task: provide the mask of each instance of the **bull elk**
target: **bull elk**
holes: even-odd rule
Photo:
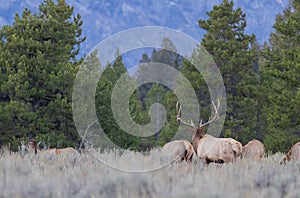
[[[250,141],[245,145],[243,146],[242,157],[244,158],[261,159],[264,157],[265,151],[264,144],[258,140],[256,139],[254,139]]]
[[[163,146],[161,151],[164,155],[169,157],[176,162],[180,162],[184,161],[191,162],[192,158],[194,154],[194,149],[190,142],[189,142],[186,140],[176,140],[167,143]]]
[[[300,158],[300,142],[297,142],[297,143],[293,145],[289,151],[285,156],[284,159],[279,163],[282,164],[284,163],[284,165],[287,161],[294,160],[299,160]]]
[[[241,156],[242,148],[241,143],[231,138],[217,138],[203,132],[205,126],[207,126],[218,118],[218,111],[220,107],[220,101],[218,100],[217,106],[212,100],[212,104],[214,111],[214,116],[208,120],[209,121],[203,124],[201,119],[197,128],[192,121],[189,123],[181,119],[181,108],[179,103],[177,102],[176,106],[177,116],[177,121],[182,124],[189,127],[193,128],[195,132],[194,133],[192,139],[192,145],[196,154],[200,159],[208,164],[212,162],[219,163],[224,163],[233,162],[237,157]]]

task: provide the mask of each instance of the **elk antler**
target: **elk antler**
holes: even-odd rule
[[[199,123],[199,128],[201,128],[211,123],[219,117],[218,112],[218,111],[220,107],[220,101],[218,98],[217,103],[218,101],[217,105],[217,107],[213,101],[212,100],[212,104],[214,109],[214,115],[213,117],[209,119],[209,121],[203,124],[202,123],[202,118]]]
[[[178,122],[183,124],[184,125],[189,126],[187,127],[197,128],[194,124],[192,120],[191,119],[191,123],[188,123],[182,120],[181,117],[181,107],[179,103],[177,102],[176,106],[177,120]]]

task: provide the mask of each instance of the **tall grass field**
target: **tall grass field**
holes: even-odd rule
[[[263,160],[243,159],[238,159],[236,162],[227,164],[216,164],[204,165],[198,161],[190,163],[172,163],[166,165],[158,150],[153,150],[147,155],[142,154],[130,151],[121,152],[113,151],[94,151],[76,155],[51,155],[40,153],[36,155],[32,154],[28,154],[23,158],[17,153],[2,152],[0,158],[0,197],[111,197],[224,197],[253,197],[257,198],[262,197],[300,197],[300,161],[289,162],[283,165],[278,164],[285,155],[278,153],[267,156]],[[150,166],[149,171],[143,172],[137,171]],[[117,170],[121,168],[132,171]],[[150,170],[156,167],[161,167],[155,170]]]

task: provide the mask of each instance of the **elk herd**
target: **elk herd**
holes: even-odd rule
[[[263,143],[258,140],[254,139],[250,141],[244,146],[238,141],[232,138],[217,138],[211,135],[204,133],[205,127],[216,120],[219,116],[218,112],[220,107],[220,101],[218,100],[216,105],[212,100],[212,103],[214,114],[212,118],[211,118],[205,123],[203,123],[201,118],[197,127],[192,121],[190,123],[185,121],[181,118],[181,107],[179,103],[176,104],[177,121],[185,126],[192,128],[193,134],[191,142],[184,140],[177,140],[166,143],[162,148],[161,151],[162,156],[168,156],[172,161],[179,162],[185,161],[189,162],[200,159],[201,162],[205,164],[214,163],[228,163],[233,162],[237,159],[247,158],[254,159],[262,159],[265,154],[265,149]],[[47,149],[40,149],[39,145],[40,144],[33,140],[26,144],[22,141],[19,150],[22,157],[29,152],[36,154],[41,153],[46,153],[54,155],[69,154],[77,154],[82,153],[70,147],[59,149],[55,148]],[[300,141],[293,146],[280,163],[281,164],[291,160],[300,160]]]
[[[254,159],[262,159],[265,154],[265,150],[264,146],[262,142],[256,139],[251,140],[247,144],[243,146],[240,142],[232,138],[217,138],[205,133],[204,132],[205,127],[217,119],[218,119],[218,111],[220,107],[220,101],[218,100],[216,105],[212,100],[212,105],[214,110],[214,114],[212,118],[207,121],[209,122],[203,123],[201,118],[199,124],[200,125],[195,126],[193,122],[188,122],[184,121],[181,117],[181,108],[179,103],[176,104],[177,121],[182,124],[193,129],[193,134],[191,143],[186,140],[178,140],[172,141],[164,145],[162,149],[163,154],[166,155],[171,156],[171,159],[177,162],[185,161],[190,162],[193,158],[193,156],[201,160],[204,164],[208,164],[212,162],[217,163],[226,163],[233,162],[237,159],[247,158]],[[300,159],[300,142],[297,142],[291,149],[280,163],[284,163],[287,161]]]

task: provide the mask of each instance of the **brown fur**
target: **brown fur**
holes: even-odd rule
[[[75,149],[71,147],[66,147],[68,148],[59,149],[55,149],[55,153],[58,155],[63,154],[70,154],[75,153],[73,154],[77,153],[76,154],[78,153]]]
[[[162,154],[168,156],[169,156],[177,162],[185,161],[190,162],[192,159],[194,153],[194,149],[192,145],[186,140],[176,140],[166,143],[162,148]]]
[[[232,138],[223,138],[221,139],[225,139],[230,142],[231,145],[234,152],[236,158],[241,158],[242,154],[243,147],[241,143],[238,141]]]
[[[297,143],[292,146],[292,147],[286,155],[284,159],[282,160],[280,164],[285,163],[288,161],[293,160],[299,160],[300,158],[300,142],[297,142]]]
[[[184,140],[183,142],[184,142],[185,147],[186,151],[185,160],[190,162],[191,161],[194,154],[194,149],[190,142]]]
[[[78,154],[78,151],[71,147],[67,147],[65,148],[60,149],[54,148],[53,148],[45,150],[41,150],[41,153],[55,155],[63,155],[74,154]]]
[[[23,142],[22,140],[21,143],[20,149],[22,150],[22,154],[20,155],[24,156],[27,153],[29,152],[30,153],[38,154],[37,153],[39,149],[38,144],[35,140],[31,140],[27,143],[29,144],[25,144],[24,140]]]
[[[207,163],[212,162],[218,162],[222,163],[231,162],[235,160],[236,158],[241,156],[242,150],[242,144],[239,142],[231,138],[216,138],[210,135],[203,133],[204,127],[208,125],[217,119],[218,119],[218,112],[220,105],[220,100],[218,99],[216,105],[212,100],[212,105],[214,109],[214,115],[206,123],[202,123],[202,119],[200,119],[198,127],[196,127],[192,121],[189,123],[181,119],[181,106],[177,101],[176,107],[177,117],[177,121],[186,126],[191,127],[195,130],[194,134],[192,138],[192,145],[197,155],[201,160],[205,160]]]
[[[231,143],[228,139],[224,138],[216,138],[210,135],[206,134],[202,136],[202,138],[198,141],[196,153],[198,157],[202,160],[208,164],[211,162],[220,163],[224,163],[233,162],[235,159],[236,155]]]
[[[33,150],[36,155],[39,152],[53,154],[59,155],[64,154],[78,153],[79,152],[74,149],[75,148],[69,147],[60,149],[54,148],[49,149],[45,150],[41,150],[39,147],[39,144],[34,140],[32,140],[26,145],[27,149],[32,150]]]
[[[197,128],[195,133],[194,134],[192,138],[192,144],[194,149],[197,155],[197,153],[198,145],[200,140],[202,139],[204,135],[203,130],[203,128]]]
[[[28,146],[28,148],[33,149],[36,155],[39,149],[40,150],[38,143],[34,140],[30,140],[32,141],[29,141]]]
[[[197,155],[201,159],[207,162],[208,163],[212,162],[221,163],[231,162],[235,160],[236,158],[241,156],[242,150],[242,144],[239,142],[231,138],[216,138],[210,135],[206,134],[203,133],[203,128],[197,128],[197,129],[193,136],[192,144]]]
[[[245,158],[249,158],[260,159],[264,157],[265,151],[264,144],[258,140],[254,139],[250,141],[245,145],[243,146],[242,157]]]

